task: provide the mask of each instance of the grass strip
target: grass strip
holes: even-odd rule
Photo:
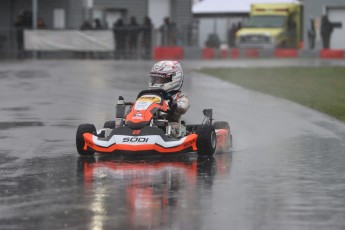
[[[237,84],[243,87],[265,93],[290,100],[330,115],[340,120],[345,122],[345,67],[276,67],[274,68],[202,68],[200,72],[217,77],[224,80]]]

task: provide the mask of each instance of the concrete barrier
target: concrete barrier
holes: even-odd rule
[[[229,56],[229,50],[227,49],[221,49],[220,52],[220,58],[223,59],[227,59]]]
[[[234,59],[238,59],[240,57],[240,53],[239,49],[235,48],[231,49],[230,50],[230,57]]]
[[[184,58],[184,51],[183,47],[177,46],[163,46],[159,47],[155,47],[154,50],[153,59],[156,60],[161,60],[168,59],[179,60]]]
[[[171,59],[202,59],[206,60],[217,59],[228,59],[251,58],[310,58],[333,59],[345,59],[345,50],[337,50],[327,49],[319,50],[297,49],[284,48],[270,49],[258,49],[254,48],[244,49],[235,48],[225,49],[218,49],[206,47],[207,48],[189,47],[171,46],[173,47],[158,47],[154,48],[154,54],[153,56],[154,60]]]
[[[244,56],[247,58],[258,58],[260,55],[259,49],[245,49],[244,52]]]
[[[297,58],[299,55],[298,50],[296,49],[275,49],[274,56],[278,58]]]
[[[302,50],[298,50],[299,56],[299,58],[319,58],[320,54],[319,55],[320,51],[318,50],[312,50],[308,49],[304,49]]]
[[[344,50],[336,50],[326,49],[322,49],[324,50],[320,50],[320,58],[325,59],[344,59]]]
[[[214,48],[203,48],[202,51],[202,59],[214,59],[216,56],[216,49]]]

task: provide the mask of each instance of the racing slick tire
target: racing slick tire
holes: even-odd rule
[[[103,128],[105,128],[114,129],[115,127],[115,121],[106,121],[104,124]]]
[[[214,122],[213,125],[215,129],[224,129],[228,130],[229,136],[229,148],[232,147],[232,136],[229,123],[224,121],[216,121],[218,122]]]
[[[217,140],[215,130],[213,126],[211,125],[201,125],[197,131],[196,132],[197,136],[198,135],[196,143],[197,147],[197,154],[200,156],[211,156],[214,154],[216,147]]]
[[[93,155],[95,151],[89,148],[86,150],[84,150],[85,141],[83,137],[83,134],[86,133],[90,133],[92,134],[96,132],[96,129],[94,125],[92,124],[80,124],[78,127],[76,135],[76,145],[78,153],[83,156],[88,156]]]

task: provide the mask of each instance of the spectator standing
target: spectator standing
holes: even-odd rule
[[[93,28],[92,29],[92,25],[89,21],[85,20],[87,21],[84,21],[80,28],[80,30],[92,30]]]
[[[152,28],[153,28],[151,20],[147,15],[144,19],[142,27],[142,41],[141,43],[144,50],[144,58],[151,58],[152,44]]]
[[[23,14],[23,27],[27,29],[32,29],[33,26],[32,21],[33,23],[32,18],[32,12],[30,11],[24,11]]]
[[[330,47],[330,41],[331,35],[333,31],[334,27],[333,23],[330,22],[327,15],[323,15],[322,17],[321,24],[321,35],[323,43],[323,48],[325,49],[329,49]]]
[[[32,13],[29,11],[25,11],[18,15],[18,16],[15,22],[16,33],[17,47],[18,51],[17,54],[17,58],[24,58],[26,57],[26,53],[24,49],[24,29],[32,29]]]
[[[46,29],[46,25],[43,19],[44,18],[38,18],[37,23],[37,29]]]
[[[128,40],[129,54],[130,58],[134,58],[138,56],[137,50],[138,46],[138,41],[140,30],[140,28],[137,22],[136,17],[132,16],[130,19],[130,22],[127,28],[128,34]]]
[[[160,27],[161,37],[162,41],[161,42],[162,46],[171,46],[175,45],[175,35],[176,37],[175,31],[176,33],[175,25],[172,21],[171,23],[169,17],[165,17],[167,18],[164,18],[164,22],[162,26]]]
[[[23,33],[24,25],[24,18],[22,14],[21,14],[17,16],[15,23],[16,38],[17,46],[17,58],[22,58],[24,55],[24,37]]]
[[[240,22],[238,22],[236,30],[236,32],[241,29],[242,29],[242,23]]]
[[[116,59],[123,58],[125,57],[126,47],[126,40],[127,32],[124,24],[122,19],[119,19],[114,23],[113,30],[115,42],[115,57]]]
[[[98,19],[94,19],[94,29],[96,30],[100,30],[104,29],[100,20],[101,19],[96,18]]]
[[[37,23],[37,29],[42,30],[42,29],[46,29],[46,25],[43,19],[44,18],[39,17],[41,18],[38,18]],[[39,58],[39,59],[43,57],[44,52],[42,51],[37,51],[37,58]]]
[[[212,33],[208,35],[208,38],[206,42],[205,41],[205,46],[210,48],[214,48],[219,49],[220,47],[221,42],[220,41],[218,34],[214,33]]]
[[[308,37],[309,47],[310,49],[314,49],[315,45],[316,34],[314,20],[313,18],[309,18],[308,25],[308,29],[307,33]]]
[[[236,36],[237,28],[235,24],[232,24],[232,25],[229,31],[228,40],[229,38],[228,43],[229,47],[235,47],[236,43]]]

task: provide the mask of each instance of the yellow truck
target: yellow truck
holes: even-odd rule
[[[243,26],[236,34],[236,46],[239,48],[299,48],[302,34],[302,6],[298,3],[279,3],[263,4],[252,4],[251,7],[250,17],[245,22]]]

